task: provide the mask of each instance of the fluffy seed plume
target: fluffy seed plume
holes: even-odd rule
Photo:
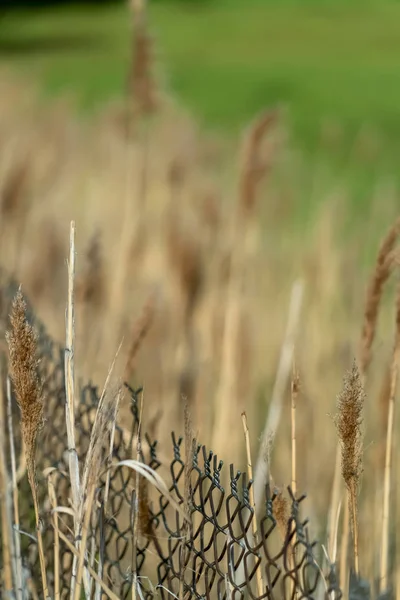
[[[11,324],[11,330],[6,333],[6,338],[8,343],[10,360],[10,373],[14,388],[16,397],[21,413],[21,430],[26,454],[28,475],[31,485],[34,485],[35,477],[35,451],[37,434],[43,422],[43,401],[42,390],[37,371],[38,364],[37,353],[37,336],[35,331],[28,321],[26,314],[26,304],[21,291],[19,289],[13,301],[10,318]]]
[[[11,324],[11,330],[6,333],[6,337],[9,348],[10,364],[9,369],[21,415],[21,432],[24,446],[28,478],[32,494],[36,524],[38,549],[43,590],[43,596],[46,600],[50,598],[48,588],[43,540],[40,526],[39,505],[36,482],[36,470],[35,455],[37,434],[43,422],[43,399],[42,388],[38,377],[37,340],[36,332],[27,320],[26,305],[20,288],[13,301],[10,318]]]
[[[363,469],[362,462],[362,434],[363,410],[365,395],[359,370],[355,360],[351,370],[346,376],[343,389],[338,398],[337,404],[338,412],[335,418],[335,422],[339,438],[341,449],[342,475],[348,492],[349,505],[354,542],[355,568],[357,575],[359,571],[358,562],[358,523],[357,496],[361,474]]]

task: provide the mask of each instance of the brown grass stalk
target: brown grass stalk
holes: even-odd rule
[[[372,358],[372,347],[375,336],[380,305],[385,284],[390,276],[394,263],[390,258],[400,232],[400,217],[390,229],[382,242],[378,255],[374,271],[368,286],[364,315],[360,347],[360,371],[363,378],[365,377]]]
[[[287,556],[288,565],[290,570],[293,570],[295,565],[294,538],[292,538],[291,542],[286,546],[287,535],[291,535],[292,531],[288,531],[288,526],[290,517],[289,513],[288,500],[284,496],[282,490],[279,490],[273,502],[273,508],[274,514],[283,543]],[[294,578],[290,578],[290,598],[294,599],[297,598],[296,585]],[[293,521],[291,523],[291,528],[295,529],[297,527]]]
[[[254,494],[255,504],[258,508],[262,506],[268,467],[264,457],[264,449],[267,444],[271,442],[271,438],[275,436],[280,421],[282,410],[283,400],[292,365],[295,341],[300,318],[304,290],[304,286],[302,280],[297,280],[293,285],[291,294],[287,325],[285,335],[281,349],[280,359],[268,412],[262,436],[261,444],[255,470],[254,485]]]
[[[336,512],[334,524],[331,536],[331,554],[329,554],[331,564],[335,566],[337,559],[337,552],[338,542],[339,526],[341,509],[342,503],[341,499],[338,504],[337,510]]]
[[[112,600],[121,600],[106,584],[97,574],[91,566],[87,565],[87,568],[92,578],[97,582],[98,582],[105,594]],[[66,536],[60,528],[59,533],[60,539],[63,541],[71,553],[78,558],[79,557],[79,553],[75,546],[71,543],[67,536]]]
[[[193,433],[191,418],[188,405],[185,402],[184,413],[185,455],[184,486],[184,496],[183,509],[187,518],[182,525],[182,538],[180,552],[180,575],[179,596],[179,600],[184,600],[185,571],[186,570],[185,555],[186,543],[189,532],[190,532],[191,522],[190,489],[190,478],[192,470],[194,450],[196,442]]]
[[[396,529],[395,540],[395,566],[393,587],[395,594],[395,598],[400,598],[400,512],[399,508],[400,500],[400,487],[397,483],[400,478],[400,438],[397,425],[394,429],[394,441],[395,463],[395,475],[396,479],[395,492],[396,507],[395,524]]]
[[[224,321],[224,327],[222,343],[222,354],[218,385],[216,392],[215,415],[213,427],[212,447],[223,454],[229,447],[232,462],[236,462],[237,457],[230,442],[233,424],[234,414],[237,409],[237,375],[236,370],[241,307],[240,290],[241,275],[236,273],[231,275],[228,289]]]
[[[120,344],[109,370],[97,408],[95,419],[92,429],[87,453],[83,470],[81,486],[81,494],[83,501],[80,507],[77,520],[77,528],[81,541],[76,566],[77,570],[76,583],[74,590],[74,600],[79,600],[83,580],[85,588],[86,597],[90,598],[91,583],[88,576],[88,571],[85,566],[85,560],[87,556],[86,548],[96,486],[100,475],[101,455],[104,441],[115,427],[115,420],[117,416],[117,404],[122,390],[119,385],[115,388],[109,388],[112,373],[121,348]]]
[[[338,412],[335,418],[335,422],[341,447],[342,467],[342,476],[346,486],[348,494],[350,521],[352,526],[354,549],[354,558],[355,574],[359,576],[359,555],[358,508],[357,496],[362,470],[362,433],[363,411],[365,396],[357,363],[354,361],[352,369],[345,378],[343,390],[338,398]]]
[[[116,414],[115,409],[115,404],[120,392],[120,389],[115,393],[108,393],[103,394],[98,406],[89,444],[89,448],[86,457],[82,480],[82,495],[84,499],[79,515],[79,529],[81,540],[77,565],[77,570],[76,585],[74,591],[74,600],[79,600],[81,594],[82,584],[84,577],[85,560],[87,553],[86,549],[96,488],[100,473],[101,459],[101,454],[104,440],[111,429],[113,420]],[[85,589],[87,597],[90,597],[89,591],[89,582],[85,579]]]
[[[251,450],[249,430],[248,426],[246,413],[244,411],[241,416],[243,425],[246,449],[248,481],[253,481],[253,471],[251,455]],[[256,543],[258,543],[258,530],[256,506],[255,503],[253,486],[250,486],[249,495],[250,504],[253,508],[252,529],[253,538]],[[263,596],[265,588],[262,571],[262,562],[260,561],[256,572],[256,576],[258,595],[260,598]]]
[[[296,445],[296,416],[297,400],[299,392],[299,388],[300,380],[298,372],[296,370],[294,362],[293,364],[293,373],[291,387],[291,435],[292,463],[292,481],[291,485],[292,491],[295,497],[297,493],[297,471],[296,462],[297,458]]]
[[[348,584],[349,580],[348,557],[349,538],[350,528],[350,518],[349,501],[345,502],[342,529],[342,533],[340,551],[340,589],[343,591],[345,598],[348,598]]]
[[[10,491],[11,487],[9,479],[9,475],[7,467],[5,443],[6,437],[6,429],[4,409],[3,383],[0,379],[0,498],[1,524],[2,540],[1,538],[3,572],[2,583],[6,594],[10,594],[13,589],[13,570],[12,557],[15,553],[12,531],[12,517]]]
[[[140,509],[140,474],[139,470],[136,470],[135,479],[134,502],[132,503],[133,511],[131,529],[132,527],[132,555],[131,564],[132,586],[131,588],[132,600],[137,600],[138,585],[137,570],[137,553],[139,529]],[[143,411],[143,394],[141,395],[140,414],[137,433],[136,452],[136,459],[139,464],[141,461],[141,431]]]
[[[42,387],[38,377],[37,369],[38,365],[37,352],[37,334],[29,323],[26,316],[26,305],[20,289],[14,299],[10,318],[11,324],[11,329],[6,335],[9,349],[10,363],[10,372],[21,417],[21,432],[25,451],[28,479],[32,494],[36,522],[37,538],[44,598],[49,598],[46,570],[46,566],[40,520],[36,475],[36,463],[35,459],[37,435],[43,423],[43,398]]]
[[[74,600],[81,600],[82,582],[84,575],[84,571],[87,541],[90,525],[90,521],[92,513],[93,504],[96,488],[96,480],[91,478],[86,489],[85,488],[84,516],[81,531],[81,541],[79,549],[79,553],[77,563],[77,569],[76,584],[74,590]],[[95,469],[99,469],[100,457],[96,456],[91,458],[95,461],[93,465]],[[85,597],[90,598],[90,594]]]
[[[144,225],[143,212],[145,208],[147,197],[150,156],[148,122],[144,123],[144,129],[140,147],[141,166],[135,191],[132,166],[134,163],[135,149],[133,137],[136,124],[140,117],[150,117],[154,112],[158,104],[156,97],[156,89],[151,75],[153,60],[151,39],[148,33],[146,18],[146,0],[131,0],[132,22],[132,58],[128,78],[126,143],[125,198],[123,213],[122,229],[117,253],[116,270],[112,292],[111,303],[116,319],[121,317],[125,295],[124,290],[127,273],[127,265],[126,258],[135,232],[140,235]],[[136,229],[132,227],[132,223],[137,223]]]
[[[328,553],[334,563],[336,561],[332,558],[334,555],[334,547],[337,537],[337,530],[335,525],[338,509],[340,502],[342,482],[341,475],[341,449],[339,441],[336,447],[336,453],[334,475],[328,518],[327,535]]]
[[[7,415],[10,450],[11,470],[12,488],[13,504],[14,520],[13,531],[15,556],[14,556],[16,591],[17,599],[21,600],[23,591],[22,566],[21,543],[19,508],[19,504],[18,489],[16,472],[15,448],[13,427],[12,408],[12,404],[11,383],[9,377],[7,379]]]
[[[70,229],[70,248],[68,266],[68,297],[66,317],[66,337],[65,360],[66,418],[67,440],[68,446],[69,468],[72,497],[72,503],[74,515],[74,531],[77,548],[79,550],[79,543],[78,539],[79,531],[78,516],[81,503],[81,490],[79,468],[79,463],[75,440],[75,375],[74,362],[75,340],[75,316],[74,299],[75,267],[75,222],[71,220]],[[73,598],[76,578],[77,558],[74,553],[71,577],[71,598]]]
[[[297,493],[297,464],[296,441],[296,413],[298,394],[299,394],[300,378],[295,366],[295,362],[293,360],[293,372],[291,386],[291,442],[292,464],[292,477],[291,488],[294,496],[296,497]],[[295,548],[296,540],[296,535],[292,538],[291,547],[291,553],[290,557],[291,565],[294,566],[296,559],[296,552]],[[292,593],[296,595],[295,590],[295,582],[292,580],[292,586],[293,588]]]
[[[111,466],[112,462],[112,457],[114,445],[114,440],[116,424],[120,400],[123,392],[119,386],[116,397],[114,413],[112,417],[110,436],[110,444],[107,462],[108,466]],[[103,503],[105,514],[109,513],[108,503],[109,499],[109,495],[111,474],[111,470],[107,469],[104,496],[104,503]],[[102,546],[99,551],[98,566],[98,573],[99,577],[103,577],[104,559],[104,550]],[[101,596],[101,588],[97,581],[96,586],[95,599],[100,600]],[[104,517],[102,513],[100,518]]]
[[[392,463],[393,441],[394,418],[395,412],[395,398],[397,389],[400,352],[400,286],[397,293],[396,311],[396,331],[391,370],[390,387],[386,441],[386,446],[384,478],[382,526],[381,553],[379,590],[381,594],[387,590],[389,581],[389,563],[388,563],[390,524],[390,505],[391,485]]]
[[[122,390],[120,388],[116,396],[115,408],[115,412],[112,419],[112,425],[110,435],[110,442],[108,458],[108,464],[111,465],[114,446],[115,429],[119,406],[122,394]],[[108,469],[106,477],[104,497],[104,507],[107,515],[108,509],[108,504],[110,484],[111,473]]]
[[[52,516],[54,535],[54,600],[60,600],[60,546],[59,523],[59,519],[57,511],[57,497],[53,479],[56,468],[49,468],[44,473],[45,477],[47,477],[48,487],[48,495],[52,510]]]
[[[267,133],[276,121],[277,115],[276,111],[266,111],[257,118],[246,133],[242,152],[238,194],[238,202],[236,211],[233,216],[233,224],[231,244],[232,249],[229,258],[229,274],[222,344],[222,354],[219,380],[216,395],[216,411],[213,429],[212,446],[223,453],[229,447],[232,463],[238,459],[231,444],[229,434],[237,421],[235,413],[237,405],[239,377],[237,371],[237,367],[240,338],[240,326],[243,290],[248,259],[248,244],[252,231],[252,219],[255,215],[257,194],[259,185],[268,169],[271,157],[263,152],[262,144]]]

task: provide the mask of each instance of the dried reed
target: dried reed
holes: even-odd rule
[[[54,482],[54,476],[56,469],[52,467],[44,471],[44,476],[47,477],[48,485],[48,494],[53,514],[52,517],[54,533],[54,600],[60,600],[60,547],[59,524],[59,518],[57,510],[57,497]]]
[[[362,437],[363,410],[365,398],[365,393],[362,385],[361,376],[356,362],[354,360],[352,369],[346,376],[343,389],[338,398],[338,412],[335,418],[335,422],[341,447],[342,476],[348,492],[348,500],[353,534],[355,573],[359,577],[359,558],[358,505],[357,498],[362,470],[362,456],[363,452]]]
[[[9,348],[10,364],[10,372],[17,401],[21,415],[21,431],[26,457],[27,470],[28,478],[32,493],[36,522],[38,546],[44,598],[49,598],[46,570],[46,563],[44,553],[39,512],[39,505],[37,491],[35,454],[37,435],[43,423],[43,403],[42,386],[37,373],[38,362],[37,353],[37,336],[33,328],[29,323],[26,316],[26,304],[23,298],[21,290],[19,290],[13,302],[10,318],[11,328],[6,335]]]
[[[186,563],[185,558],[185,552],[187,537],[190,531],[191,525],[190,479],[192,470],[194,453],[196,442],[193,432],[191,417],[188,405],[185,403],[184,410],[184,422],[185,444],[185,459],[184,482],[184,497],[183,508],[186,518],[182,526],[182,537],[180,553],[180,571],[179,600],[184,600],[184,590]]]
[[[290,302],[287,326],[284,340],[282,345],[279,363],[271,400],[262,436],[261,448],[259,454],[256,465],[254,481],[254,491],[255,505],[261,507],[265,487],[267,472],[267,465],[264,459],[264,447],[276,433],[280,420],[284,395],[289,377],[292,364],[295,340],[300,317],[304,290],[303,281],[299,280],[293,284]]]
[[[4,382],[0,381],[0,498],[1,520],[1,537],[3,566],[2,583],[6,595],[11,593],[13,589],[13,568],[12,557],[15,556],[14,543],[12,531],[12,518],[9,475],[7,467],[5,443],[6,439],[6,427],[4,410],[5,406],[4,404],[3,383]]]
[[[231,233],[231,251],[228,261],[228,287],[226,295],[221,364],[216,399],[216,411],[212,444],[215,449],[223,451],[227,448],[233,451],[229,436],[236,423],[235,413],[238,409],[239,383],[237,368],[240,343],[240,324],[242,313],[245,309],[243,290],[245,286],[245,277],[249,264],[249,244],[253,230],[256,212],[256,200],[258,189],[263,177],[267,171],[270,159],[262,151],[262,143],[271,126],[276,121],[277,113],[268,111],[258,117],[246,133],[243,145],[241,161],[241,169],[238,188],[238,200],[235,213],[233,215],[233,227]],[[238,449],[231,457],[232,462],[238,461]]]
[[[93,579],[98,582],[102,589],[105,594],[112,600],[121,600],[107,585],[97,574],[89,564],[87,566],[88,571]],[[61,529],[59,531],[59,535],[61,539],[65,544],[70,552],[78,559],[79,557],[79,553],[75,546],[71,542]]]
[[[78,552],[79,550],[79,524],[78,515],[82,500],[78,456],[75,441],[75,371],[74,367],[75,325],[74,295],[75,273],[75,222],[71,220],[70,229],[70,248],[68,266],[68,297],[66,317],[66,338],[65,359],[66,421],[68,448],[69,467],[71,486],[75,541]],[[77,555],[74,553],[71,577],[71,600],[74,598],[74,593],[76,581]]]
[[[17,599],[21,600],[23,591],[22,566],[21,543],[19,507],[18,488],[16,470],[15,449],[13,423],[12,410],[11,383],[9,378],[7,378],[7,416],[10,451],[12,488],[14,521],[13,531],[14,537],[14,548],[15,552],[13,564],[14,573],[14,577],[17,589],[16,590]]]
[[[389,553],[390,515],[390,499],[391,487],[392,465],[392,455],[395,403],[395,398],[397,389],[400,354],[400,285],[397,292],[396,310],[395,339],[391,369],[389,403],[387,421],[386,448],[384,475],[383,510],[382,519],[381,559],[380,568],[380,576],[379,589],[381,594],[387,591],[389,579],[389,566],[388,557]]]
[[[83,471],[82,482],[82,502],[79,513],[79,524],[78,526],[81,538],[77,568],[77,572],[76,583],[74,591],[74,600],[79,600],[81,595],[82,581],[84,577],[84,564],[86,553],[86,547],[96,488],[100,473],[103,445],[113,426],[114,420],[116,416],[116,403],[120,394],[120,389],[115,390],[105,389],[100,399],[97,409]],[[87,583],[85,588],[90,589]]]
[[[334,546],[337,542],[337,537],[336,516],[338,512],[338,508],[340,503],[341,489],[341,449],[339,441],[336,447],[336,452],[334,474],[328,517],[327,530],[327,537],[328,553],[331,558],[334,556]],[[344,552],[341,556],[345,556]]]
[[[141,484],[140,486],[141,475],[140,470],[136,468],[135,475],[135,488],[133,492],[131,506],[131,521],[132,543],[131,572],[132,581],[131,592],[132,600],[136,600],[138,593],[137,562],[137,555],[140,513],[140,498]],[[138,425],[136,449],[136,460],[140,465],[142,448],[141,441],[141,431],[143,412],[143,394],[141,395],[140,412],[140,416]]]
[[[296,497],[297,491],[297,475],[296,460],[297,456],[296,449],[296,416],[297,400],[299,392],[300,378],[299,374],[296,370],[294,362],[293,365],[293,373],[291,385],[291,426],[292,456],[292,477],[291,488],[294,496]]]
[[[253,472],[251,454],[251,450],[249,430],[248,426],[246,413],[244,411],[241,416],[243,425],[245,439],[247,462],[247,470],[249,482],[253,480]],[[253,511],[252,524],[252,533],[255,543],[259,544],[258,533],[257,514],[253,490],[253,486],[251,486],[249,492],[249,500]],[[263,580],[262,565],[261,566],[261,559],[256,571],[258,596],[261,598],[263,596],[265,587]]]
[[[400,217],[390,229],[382,242],[378,255],[374,271],[371,278],[367,291],[366,303],[364,311],[364,318],[361,338],[360,351],[360,369],[361,375],[364,379],[372,358],[372,347],[375,336],[380,304],[385,284],[391,274],[394,264],[393,260],[391,260],[391,254],[394,248],[400,232]]]

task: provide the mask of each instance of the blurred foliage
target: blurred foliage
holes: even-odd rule
[[[107,5],[120,4],[124,2],[124,0],[0,0],[0,8],[15,9],[23,9],[58,6],[59,5],[67,6],[100,5],[98,4]],[[199,5],[208,4],[216,0],[174,0],[175,4],[177,2],[188,5],[189,4],[195,4]],[[157,3],[164,4],[171,3],[171,0],[152,0],[152,3]]]
[[[79,1],[75,0],[71,2],[71,0],[0,0],[0,8],[14,9],[18,9],[25,8],[23,9],[31,8],[50,7],[60,5],[69,5],[71,6],[100,4],[115,4],[120,2],[120,0],[83,0]]]

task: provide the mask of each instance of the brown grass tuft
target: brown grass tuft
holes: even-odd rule
[[[342,476],[348,492],[349,505],[354,542],[355,568],[356,574],[359,575],[358,546],[358,516],[357,497],[362,469],[362,454],[363,450],[362,439],[363,408],[365,399],[365,395],[360,374],[356,361],[354,360],[352,368],[345,379],[343,389],[338,398],[337,406],[338,412],[335,418],[335,422],[341,447]]]

